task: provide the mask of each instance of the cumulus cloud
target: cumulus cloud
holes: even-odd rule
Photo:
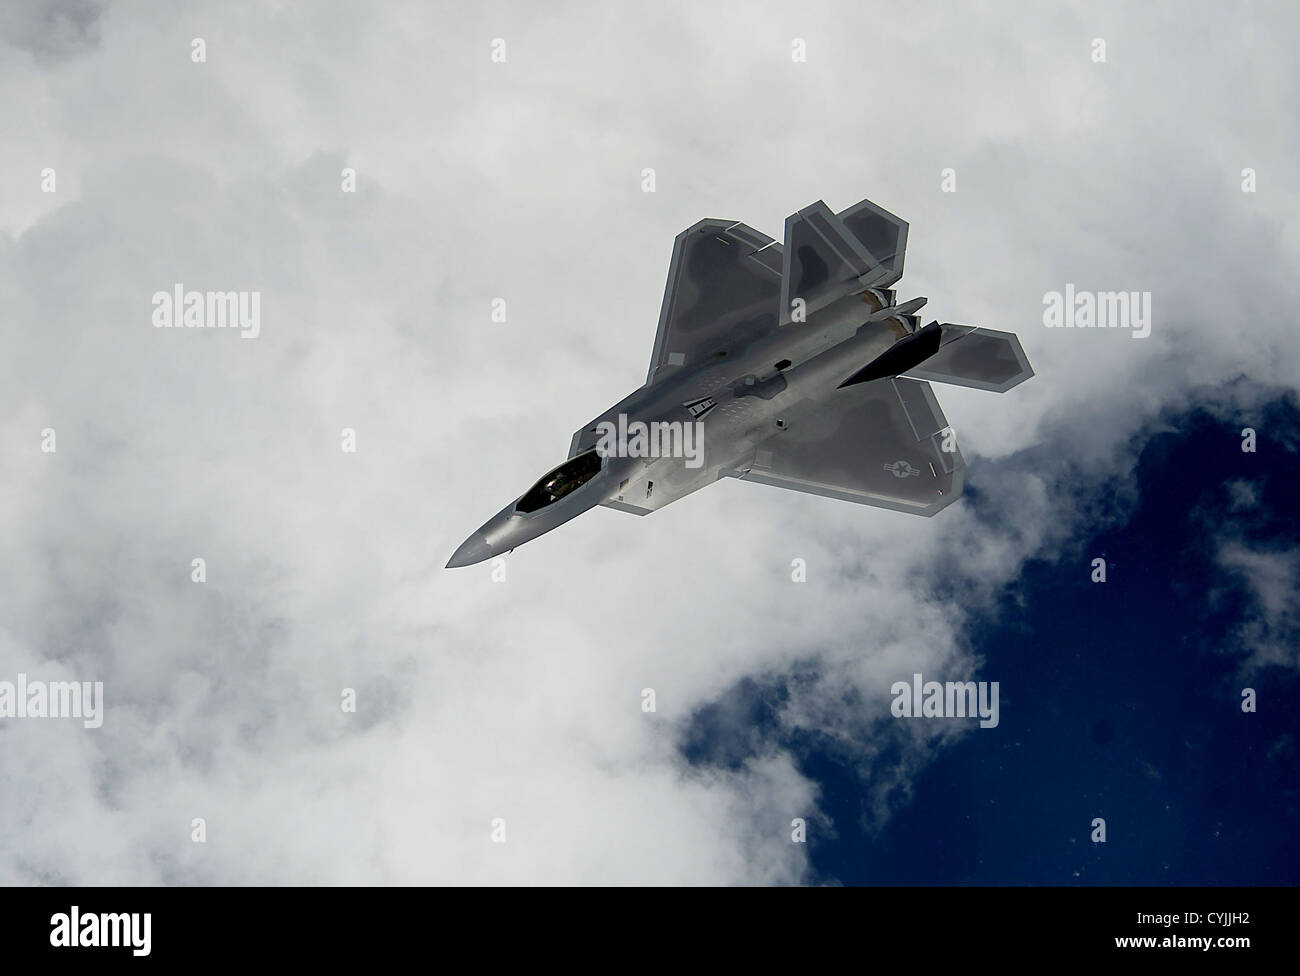
[[[1253,546],[1239,539],[1222,539],[1217,554],[1219,565],[1236,579],[1244,583],[1253,604],[1251,613],[1234,635],[1236,645],[1249,651],[1244,667],[1251,673],[1268,666],[1300,667],[1300,652],[1296,649],[1300,632],[1300,551]]]
[[[748,680],[785,686],[772,720],[829,737],[868,773],[875,822],[903,803],[910,778],[956,729],[901,730],[887,721],[890,684],[917,671],[952,680],[980,673],[965,636],[1031,558],[1064,558],[1075,530],[1120,513],[1140,434],[1172,407],[1239,376],[1285,386],[1300,373],[1282,308],[1294,307],[1295,190],[1284,186],[1297,135],[1287,99],[1298,79],[1281,28],[1123,7],[892,10],[886,21],[857,5],[645,8],[385,5],[381,10],[191,6],[102,18],[77,3],[5,35],[30,50],[79,56],[0,61],[0,178],[11,191],[0,219],[0,396],[7,504],[0,509],[0,673],[104,681],[108,711],[98,731],[53,721],[0,722],[0,879],[12,882],[775,882],[802,878],[805,849],[789,842],[793,817],[816,818],[818,797],[787,751],[751,738],[693,765],[682,750],[699,709],[716,706],[718,738],[750,736],[735,690]],[[867,195],[912,222],[903,295],[928,294],[936,316],[1019,332],[1039,376],[1006,396],[940,389],[971,469],[971,497],[930,521],[727,480],[643,520],[600,509],[511,555],[506,578],[440,568],[465,534],[563,456],[573,429],[642,380],[674,234],[704,216],[731,217],[778,235],[786,214],[820,197],[839,210]],[[1065,284],[1153,292],[1153,335],[1042,329],[1042,295]],[[177,284],[262,293],[261,335],[153,329],[150,297]],[[1213,52],[1217,72],[1187,72],[1196,51]],[[1088,59],[1096,34],[1111,38],[1106,65]],[[808,63],[790,62],[791,38],[808,39]],[[1258,194],[1239,190],[1246,166],[1260,172]],[[640,193],[642,168],[656,168],[658,192]],[[190,61],[192,37],[207,39],[207,63]],[[492,298],[507,299],[507,323],[489,320]],[[943,167],[957,170],[957,193],[939,191]],[[357,169],[357,193],[340,192],[343,168]],[[807,560],[808,582],[791,583],[792,559]],[[507,62],[488,59],[494,37],[507,40]],[[357,453],[340,451],[341,429],[356,430]],[[58,173],[57,193],[40,192],[45,167]],[[205,819],[208,843],[191,842],[193,818]],[[206,559],[207,582],[191,582],[193,558]],[[40,451],[44,429],[57,431],[57,453]]]
[[[105,6],[90,0],[32,0],[7,6],[0,10],[0,38],[18,49],[30,52],[39,62],[50,62],[68,58],[95,47],[101,40],[101,21]]]

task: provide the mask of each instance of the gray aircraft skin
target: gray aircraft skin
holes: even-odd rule
[[[922,328],[916,314],[925,298],[897,304],[891,286],[902,276],[908,224],[865,199],[836,215],[821,200],[786,218],[785,246],[739,222],[706,218],[677,236],[647,382],[573,434],[568,459],[476,530],[451,556],[448,569],[476,564],[536,538],[598,505],[644,516],[724,476],[930,517],[962,495],[964,462],[929,382],[1005,392],[1034,374],[1015,334],[935,321]],[[606,423],[635,431],[637,421],[674,433],[667,456],[623,456],[643,452],[635,442],[598,446]],[[691,423],[702,450],[688,457],[679,433]]]

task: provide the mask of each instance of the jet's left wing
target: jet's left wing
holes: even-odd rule
[[[924,516],[933,516],[962,494],[964,463],[929,383],[903,378],[887,378],[840,389],[783,419],[786,426],[758,444],[746,471],[727,472],[741,479]]]
[[[782,248],[773,239],[739,222],[705,218],[676,237],[647,383],[653,383],[677,368],[736,353],[777,328],[781,286]]]

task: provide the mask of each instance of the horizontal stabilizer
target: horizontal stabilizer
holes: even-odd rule
[[[942,327],[942,338],[938,351],[918,366],[907,370],[906,375],[915,379],[945,383],[993,392],[1004,393],[1035,374],[1015,333],[944,323]]]

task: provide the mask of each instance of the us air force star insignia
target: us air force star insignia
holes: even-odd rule
[[[899,460],[892,463],[887,463],[883,465],[884,469],[889,471],[896,477],[901,479],[908,477],[919,477],[920,471],[912,466],[905,460]]]

